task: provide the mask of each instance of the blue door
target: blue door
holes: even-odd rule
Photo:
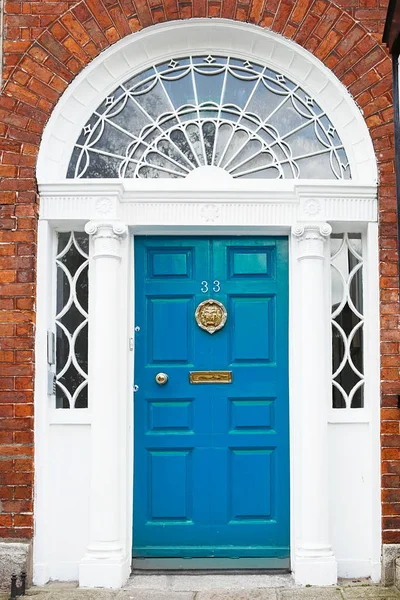
[[[136,285],[135,384],[139,387],[134,396],[134,507],[133,554],[137,557],[244,557],[285,558],[289,556],[289,425],[288,400],[288,238],[166,237],[136,237],[135,242]],[[196,307],[208,299],[216,299],[216,321],[203,312],[196,322]],[[210,331],[225,310],[227,322],[218,330]]]

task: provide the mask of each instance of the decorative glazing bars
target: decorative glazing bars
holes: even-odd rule
[[[361,234],[344,233],[339,235],[334,234],[331,238],[331,270],[332,292],[332,394],[332,408],[362,408],[364,404],[364,379],[363,356],[364,325],[363,306],[363,270],[364,264]]]
[[[74,148],[67,174],[67,178],[184,178],[199,167],[211,166],[223,169],[233,178],[292,179],[350,179],[351,175],[346,152],[335,128],[323,110],[305,90],[282,74],[251,61],[232,57],[208,55],[181,57],[154,66],[133,77],[119,86],[101,103],[83,128]]]
[[[57,291],[55,324],[56,322],[56,408],[86,408],[88,404],[88,268],[88,234],[76,232],[58,233],[58,244],[56,260],[57,270]]]

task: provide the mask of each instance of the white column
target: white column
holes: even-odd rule
[[[328,461],[328,438],[327,413],[331,397],[330,346],[329,272],[325,260],[325,243],[331,232],[331,226],[325,223],[296,224],[292,229],[292,234],[297,247],[298,273],[298,292],[295,301],[299,303],[297,313],[299,334],[294,360],[300,362],[297,366],[298,377],[298,432],[295,452],[298,456],[298,464],[299,471],[297,496],[300,505],[297,511],[295,562],[295,581],[303,585],[326,585],[335,584],[337,580],[337,563],[330,543],[329,520]]]
[[[92,414],[91,443],[91,473],[89,523],[89,544],[79,568],[79,586],[119,588],[129,576],[130,558],[126,550],[121,527],[121,473],[119,457],[119,438],[121,434],[120,404],[121,398],[120,365],[121,365],[119,328],[117,323],[120,311],[120,281],[121,241],[128,231],[124,224],[112,220],[108,222],[89,222],[84,230],[92,236],[89,293],[89,404]]]

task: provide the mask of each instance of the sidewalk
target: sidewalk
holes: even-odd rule
[[[295,586],[290,576],[240,575],[168,575],[139,575],[131,578],[122,590],[80,589],[74,584],[51,583],[41,588],[32,587],[27,592],[28,600],[365,600],[400,600],[400,592],[396,589],[374,585],[367,581],[343,581],[339,584],[330,588],[300,587]],[[0,600],[8,600],[10,594],[0,593]]]

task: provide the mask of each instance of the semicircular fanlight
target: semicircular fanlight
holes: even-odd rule
[[[265,66],[238,58],[208,55],[177,58],[154,66],[126,81],[104,100],[86,123],[74,147],[67,174],[67,178],[184,178],[197,168],[210,166],[222,168],[233,178],[284,179],[350,179],[351,175],[346,152],[335,128],[321,107],[299,86],[285,76]]]

